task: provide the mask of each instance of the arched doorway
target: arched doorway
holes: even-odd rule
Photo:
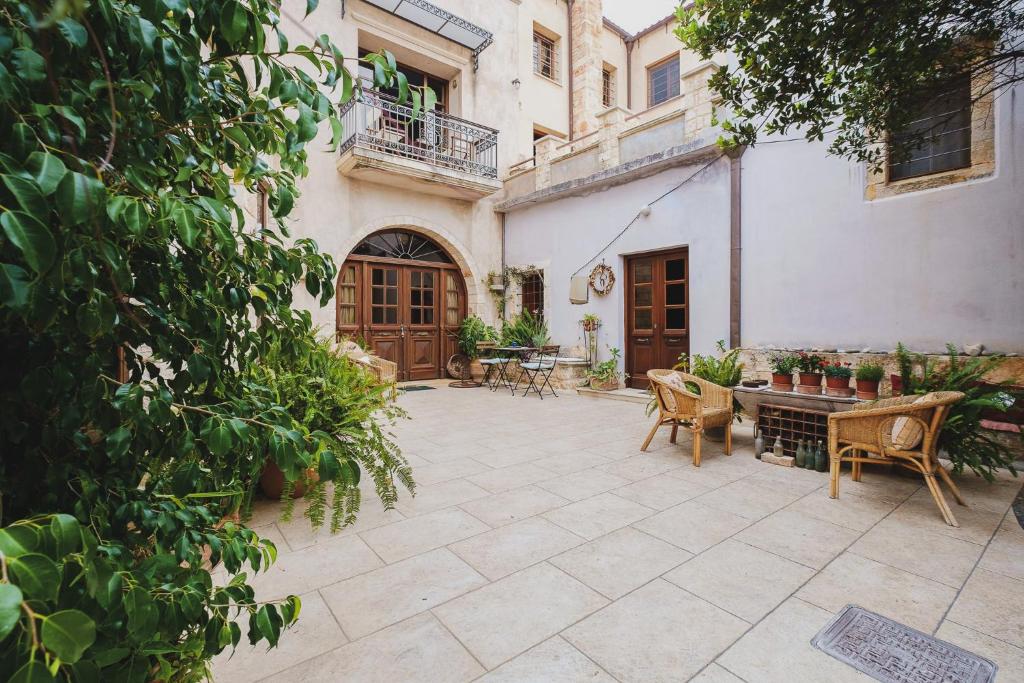
[[[390,228],[370,234],[354,248],[342,266],[338,278],[336,304],[336,330],[339,337],[363,338],[374,354],[399,364],[399,381],[431,379],[443,377],[445,360],[457,350],[458,329],[466,315],[466,286],[459,268],[445,249],[428,237],[405,228]]]

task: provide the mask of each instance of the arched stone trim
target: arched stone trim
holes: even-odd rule
[[[377,218],[365,224],[357,231],[351,234],[343,241],[341,250],[336,263],[342,263],[357,245],[369,235],[384,229],[407,228],[430,237],[444,248],[454,260],[463,276],[467,292],[467,309],[469,313],[489,318],[484,308],[484,299],[482,287],[483,273],[464,244],[445,228],[419,217],[407,215],[397,215]]]

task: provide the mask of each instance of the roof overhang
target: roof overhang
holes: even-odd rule
[[[492,33],[425,0],[365,0],[363,1],[435,34],[465,47],[472,52],[474,71],[478,66],[478,58],[480,53],[494,41]],[[344,17],[344,0],[342,0],[342,16]]]

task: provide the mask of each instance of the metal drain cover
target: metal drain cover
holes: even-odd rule
[[[883,683],[988,683],[994,680],[997,667],[993,662],[882,616],[853,605],[848,605],[812,639],[811,645]]]

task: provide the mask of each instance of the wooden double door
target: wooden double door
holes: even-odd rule
[[[629,375],[628,385],[635,388],[647,388],[649,383],[646,377],[647,369],[672,368],[681,356],[689,354],[689,259],[687,249],[644,254],[628,257],[626,263],[625,317],[626,371]]]
[[[464,287],[461,275],[456,268],[447,265],[402,263],[399,259],[365,260],[351,257],[342,267],[338,283],[338,335],[363,339],[373,354],[397,363],[399,381],[434,379],[444,376],[446,359],[456,350],[458,327],[464,317]]]

